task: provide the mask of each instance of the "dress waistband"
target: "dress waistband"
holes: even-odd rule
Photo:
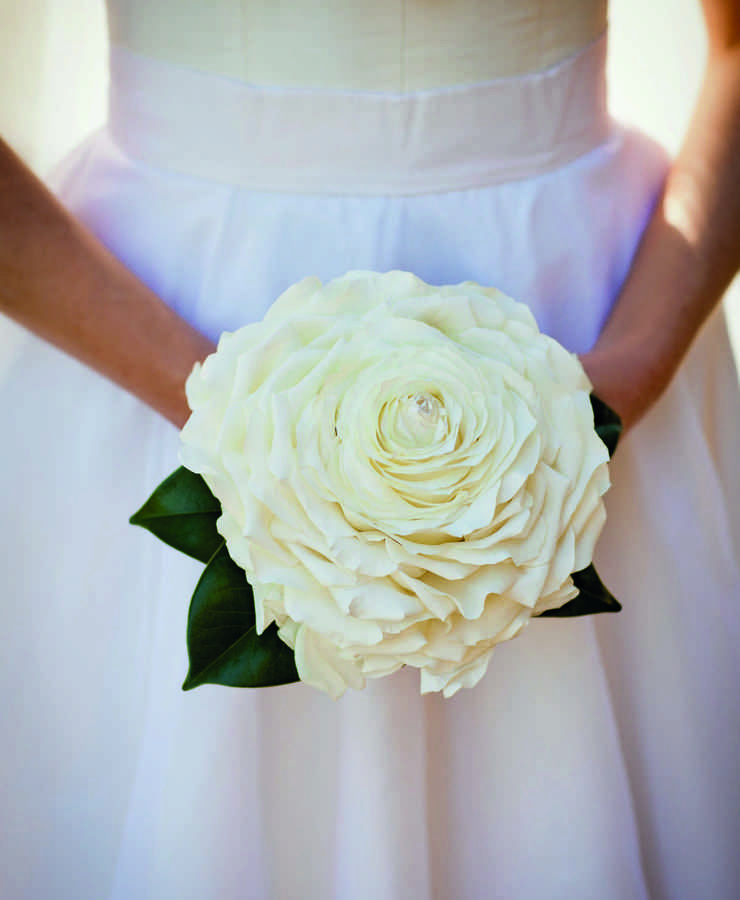
[[[179,173],[258,190],[306,193],[403,195],[462,190],[520,179],[554,170],[605,142],[612,128],[606,105],[606,33],[573,56],[544,71],[476,84],[396,94],[375,92],[256,86],[149,58],[115,45],[111,48],[109,130],[124,153],[144,163]]]

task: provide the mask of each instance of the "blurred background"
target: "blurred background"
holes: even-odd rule
[[[43,174],[83,136],[100,125],[105,117],[107,80],[106,67],[106,29],[104,0],[0,0],[0,132],[39,174]],[[618,118],[640,127],[673,152],[678,149],[698,90],[706,50],[699,0],[610,0],[609,87],[611,109]],[[740,353],[740,283],[737,279],[725,301],[735,352]],[[11,352],[14,331],[0,321],[0,369],[3,355]]]

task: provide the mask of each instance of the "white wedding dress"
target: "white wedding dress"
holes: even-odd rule
[[[536,620],[520,637],[496,649],[484,680],[450,699],[419,693],[418,674],[409,668],[335,701],[301,684],[254,691],[205,686],[184,694],[186,610],[200,567],[126,521],[177,462],[178,433],[136,400],[30,336],[2,382],[3,605],[0,894],[8,900],[234,900],[248,898],[587,900],[730,900],[740,885],[740,729],[739,678],[740,416],[736,376],[720,313],[710,319],[666,395],[618,449],[596,565],[625,610],[602,619]],[[435,284],[474,279],[529,303],[543,328],[576,352],[592,346],[624,278],[668,163],[658,146],[612,121],[604,108],[604,4],[477,2],[294,3],[135,3],[109,5],[112,38],[110,123],[71,155],[52,180],[64,202],[133,270],[180,313],[212,337],[260,317],[284,288],[309,273],[328,279],[351,269],[406,269]]]

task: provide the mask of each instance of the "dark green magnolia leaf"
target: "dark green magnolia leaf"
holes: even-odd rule
[[[604,585],[592,564],[586,568],[571,575],[573,583],[579,590],[579,595],[558,608],[548,610],[542,613],[537,617],[569,617],[587,615],[605,612],[618,612],[623,608]]]
[[[216,530],[216,522],[221,514],[221,503],[215,498],[201,476],[181,466],[159,485],[139,511],[130,518],[130,523],[146,528],[162,541],[180,551],[203,562],[208,562],[223,540]]]
[[[594,425],[597,433],[609,451],[609,457],[613,455],[623,428],[620,416],[605,403],[592,393],[590,398],[594,416]]]
[[[188,690],[206,683],[238,687],[260,687],[290,683],[298,680],[293,651],[280,639],[274,622],[259,636],[256,631],[253,593],[244,571],[232,561],[223,543],[208,563],[197,585],[191,601],[187,629],[187,642],[190,666],[182,689]]]

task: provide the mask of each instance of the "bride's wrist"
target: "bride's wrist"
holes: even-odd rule
[[[160,385],[156,385],[154,394],[150,399],[141,397],[180,430],[190,416],[190,410],[186,399],[185,384],[196,362],[201,362],[216,349],[212,341],[183,323],[183,329],[176,344],[163,361],[167,371]]]
[[[626,431],[632,428],[647,412],[658,399],[668,385],[677,367],[676,360],[658,354],[654,346],[644,346],[640,341],[625,338],[617,342],[598,344],[589,352],[579,357],[592,384],[592,391],[619,415]]]

